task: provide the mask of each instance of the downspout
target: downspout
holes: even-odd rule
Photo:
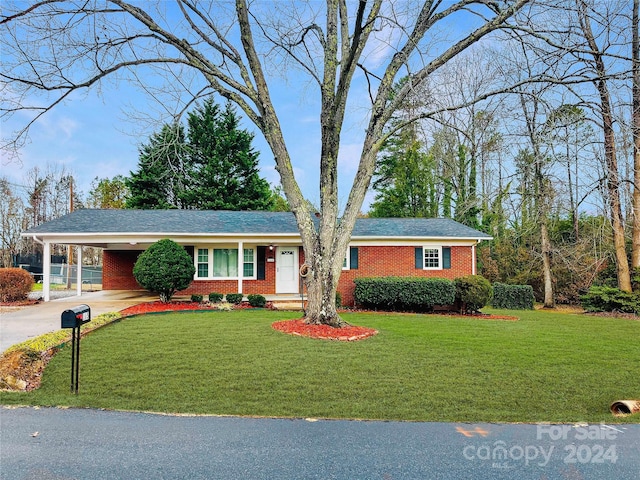
[[[477,243],[472,245],[472,275],[476,275],[477,269],[476,247],[476,246],[479,241],[479,240],[476,242]]]

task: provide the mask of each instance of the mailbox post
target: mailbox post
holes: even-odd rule
[[[79,305],[70,309],[64,311],[61,315],[61,328],[72,328],[72,348],[71,371],[71,392],[77,394],[79,387],[79,374],[80,352],[80,329],[81,325],[91,320],[91,311],[89,305]]]

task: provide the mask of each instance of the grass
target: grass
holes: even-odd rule
[[[50,290],[67,290],[67,285],[65,284],[50,284]],[[34,283],[32,287],[32,292],[42,292],[43,290],[43,284],[41,283]],[[72,288],[75,288],[75,281],[72,285]]]
[[[0,392],[0,404],[57,405],[179,413],[409,420],[420,421],[514,422],[615,422],[608,409],[612,400],[640,398],[640,321],[546,312],[516,312],[520,319],[516,322],[419,315],[346,313],[343,317],[351,323],[376,328],[381,333],[364,341],[351,343],[325,341],[289,336],[271,329],[272,321],[299,317],[298,313],[241,310],[230,312],[198,312],[146,315],[128,318],[98,330],[82,340],[79,396],[69,394],[70,348],[64,348],[47,366],[40,389],[27,393]],[[633,415],[621,421],[640,423],[640,415]]]

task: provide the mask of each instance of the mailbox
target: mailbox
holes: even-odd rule
[[[89,322],[91,319],[91,311],[89,305],[79,305],[70,309],[63,311],[61,315],[61,328],[75,328],[79,327],[83,324]]]

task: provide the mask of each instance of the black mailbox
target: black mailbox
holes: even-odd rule
[[[91,319],[91,311],[89,305],[79,305],[70,309],[63,311],[61,315],[61,328],[75,328],[79,327],[83,324],[89,322]]]

